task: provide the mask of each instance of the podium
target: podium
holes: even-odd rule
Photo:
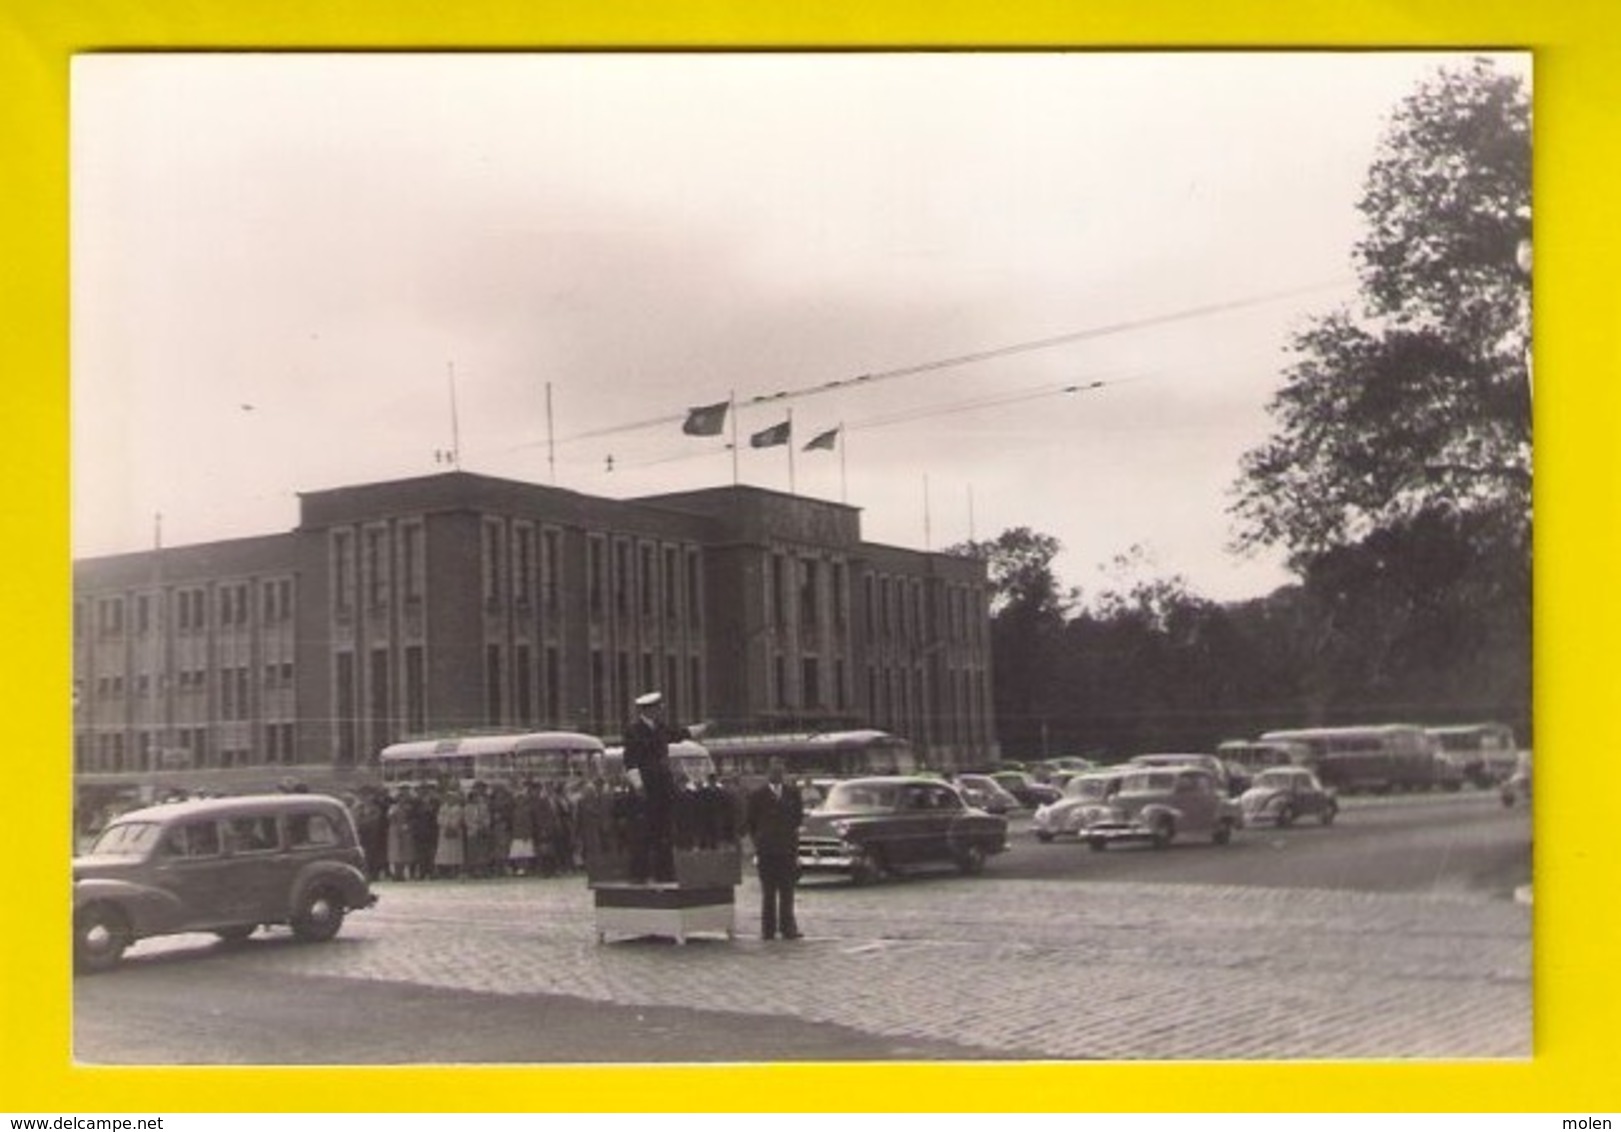
[[[691,934],[722,934],[728,939],[734,938],[735,888],[741,881],[741,850],[735,844],[713,849],[675,851],[675,880],[671,882],[635,882],[629,876],[629,857],[609,853],[587,859],[587,882],[593,894],[597,938],[600,945],[612,937],[667,936],[684,945]]]

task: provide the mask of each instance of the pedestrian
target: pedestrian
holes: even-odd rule
[[[353,808],[355,825],[366,860],[366,868],[369,880],[375,881],[388,874],[388,795],[369,784],[362,788]]]
[[[534,795],[536,787],[532,780],[525,780],[512,797],[510,836],[508,852],[508,867],[516,875],[527,875],[534,871],[536,862],[534,835]]]
[[[437,787],[431,782],[422,782],[412,794],[413,803],[410,820],[411,842],[414,848],[413,860],[408,871],[414,879],[432,879],[435,874],[435,860],[438,842],[438,812],[441,800]]]
[[[673,842],[673,811],[676,799],[676,784],[669,758],[669,744],[695,737],[693,729],[672,726],[666,722],[664,699],[660,692],[652,691],[635,698],[636,713],[624,731],[624,764],[627,772],[634,771],[639,778],[645,813],[644,818],[645,854],[638,854],[633,881],[675,882]]]
[[[460,876],[466,861],[465,834],[463,820],[464,802],[458,789],[452,788],[442,799],[438,813],[438,839],[434,860],[437,876],[454,879]]]
[[[796,919],[794,899],[798,873],[798,836],[803,814],[803,803],[799,788],[785,781],[783,760],[773,758],[769,764],[767,781],[749,795],[747,809],[747,830],[753,843],[761,891],[761,936],[768,941],[780,933],[784,940],[800,939],[801,935]]]
[[[475,878],[487,876],[490,860],[490,835],[491,823],[487,784],[481,780],[475,780],[463,802],[462,813],[465,875]]]
[[[417,818],[418,803],[409,784],[401,786],[388,812],[386,857],[389,875],[395,880],[402,881],[410,878],[416,873],[417,857],[414,824]]]

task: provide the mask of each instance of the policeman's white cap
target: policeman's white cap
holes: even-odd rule
[[[657,691],[652,691],[639,696],[634,701],[635,705],[639,707],[648,707],[657,705],[663,703],[663,697],[661,692]]]

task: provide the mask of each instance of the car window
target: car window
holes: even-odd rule
[[[957,810],[963,808],[963,803],[959,795],[948,788],[940,787],[930,787],[929,792],[932,798],[933,807],[942,810]]]
[[[189,858],[198,858],[220,856],[221,846],[218,826],[213,820],[200,820],[175,825],[164,835],[161,852],[170,856]]]
[[[157,839],[159,826],[156,822],[127,822],[111,826],[102,832],[90,849],[91,855],[128,856],[143,856]]]
[[[337,830],[328,815],[317,813],[298,813],[287,816],[288,847],[298,848],[335,846],[341,843]]]
[[[227,841],[233,853],[242,854],[275,851],[279,846],[279,836],[275,816],[242,816],[229,819],[226,824]]]
[[[831,811],[878,811],[892,809],[897,805],[897,791],[892,787],[880,784],[841,783],[833,787],[822,808]]]

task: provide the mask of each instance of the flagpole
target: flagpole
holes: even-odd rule
[[[923,477],[923,487],[925,551],[932,552],[932,541],[930,512],[929,479],[926,472]]]
[[[545,388],[545,396],[547,423],[548,460],[551,484],[556,485],[555,443],[553,418],[552,397],[552,383],[548,381]]]
[[[731,422],[731,446],[733,481],[734,488],[738,486],[739,480],[738,465],[739,467],[737,417],[735,389],[729,393],[729,418]]]
[[[838,428],[838,437],[841,477],[841,503],[848,504],[846,455],[847,439],[844,422],[840,420]]]
[[[456,471],[460,472],[459,424],[457,410],[454,360],[447,363],[449,382],[452,436],[452,464]]]
[[[788,466],[790,482],[790,494],[796,494],[794,452],[795,445],[792,424],[792,407],[787,407],[787,427],[788,434],[786,447],[788,455]]]

